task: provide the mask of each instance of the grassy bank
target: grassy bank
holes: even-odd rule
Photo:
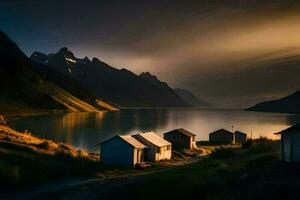
[[[52,141],[38,138],[32,136],[28,133],[20,133],[4,125],[0,125],[0,184],[8,186],[10,185],[19,186],[27,184],[43,182],[53,180],[61,179],[73,176],[91,175],[98,170],[99,164],[97,161],[98,156],[85,151],[76,149],[68,145],[61,143],[56,143]]]
[[[72,196],[77,195],[91,194],[103,196],[102,192],[111,199],[116,199],[134,197],[134,199],[184,199],[197,197],[203,199],[287,199],[298,194],[298,189],[300,185],[300,166],[296,164],[283,163],[279,159],[280,146],[279,142],[265,139],[256,140],[242,147],[230,146],[217,146],[203,145],[196,151],[174,151],[173,159],[169,161],[163,161],[153,164],[152,168],[145,170],[123,169],[104,169],[97,160],[98,156],[85,151],[79,150],[67,145],[33,137],[27,133],[20,133],[0,124],[0,183],[9,186],[18,186],[36,184],[53,180],[58,181],[63,179],[84,177],[88,176],[101,179],[101,181],[88,184],[84,186],[85,190],[81,192],[81,185],[52,195],[60,195],[64,194]],[[96,187],[107,187],[111,190],[101,189]],[[124,183],[128,177],[129,183]],[[205,155],[209,157],[200,157]]]
[[[300,167],[297,165],[292,165],[279,161],[279,142],[262,139],[255,141],[250,145],[244,148],[238,149],[220,149],[207,158],[199,162],[193,164],[170,170],[147,177],[144,181],[130,187],[136,189],[130,190],[127,188],[116,195],[123,196],[134,196],[138,199],[186,199],[190,198],[209,199],[279,199],[293,195],[298,194],[297,189],[300,185]]]
[[[69,145],[63,143],[59,143],[49,140],[35,137],[28,133],[24,133],[18,132],[5,125],[0,125],[0,184],[7,186],[28,186],[32,184],[39,184],[51,181],[58,181],[65,179],[70,179],[84,177],[109,178],[133,175],[137,175],[150,172],[174,167],[190,163],[190,162],[198,160],[202,153],[208,154],[211,150],[205,152],[201,150],[193,151],[180,151],[174,152],[173,159],[150,164],[153,165],[146,170],[139,170],[122,168],[108,167],[102,166],[99,160],[99,154],[92,153],[87,151],[77,149]]]

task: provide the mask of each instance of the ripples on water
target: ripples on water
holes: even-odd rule
[[[62,141],[73,145],[79,148],[83,148],[92,151],[97,151],[95,144],[105,140],[116,134],[131,134],[143,131],[154,131],[161,135],[165,132],[177,128],[184,128],[196,134],[196,140],[207,140],[210,132],[221,128],[239,130],[245,132],[250,137],[252,132],[252,138],[263,136],[275,139],[278,137],[272,134],[300,122],[300,115],[269,113],[249,112],[237,110],[193,110],[177,109],[175,110],[126,110],[119,112],[83,113],[70,113],[47,115],[27,117],[12,121],[12,126],[16,129],[20,131],[28,130],[34,135],[45,138],[52,139],[56,141]]]

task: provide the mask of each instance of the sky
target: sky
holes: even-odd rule
[[[113,1],[89,0],[85,1],[55,0],[0,0],[0,29],[8,34],[28,56],[34,51],[40,51],[46,53],[56,52],[60,48],[65,46],[72,50],[77,57],[96,57],[118,68],[126,68],[138,74],[144,71],[148,71],[154,74],[174,87],[184,87],[190,89],[198,95],[205,97],[197,87],[190,87],[190,80],[207,79],[232,73],[253,66],[241,64],[273,53],[288,50],[296,50],[300,48],[300,5],[299,1],[293,0],[197,0],[172,0],[148,1],[144,0],[136,1]]]

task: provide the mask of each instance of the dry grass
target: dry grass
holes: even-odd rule
[[[101,168],[99,161],[98,163],[99,158],[98,154],[88,152],[88,151],[77,149],[69,145],[62,143],[56,143],[50,140],[42,139],[31,136],[31,134],[27,132],[21,133],[14,130],[4,125],[0,125],[0,185],[11,186],[9,185],[18,186],[23,186],[27,184],[35,184],[52,180],[60,180],[69,177],[94,176]]]
[[[90,159],[94,160],[98,160],[99,156],[98,155],[93,153],[89,153],[88,151],[77,149],[69,145],[62,143],[57,143],[50,140],[45,139],[41,139],[36,137],[31,136],[31,133],[27,132],[25,132],[21,133],[14,130],[9,127],[4,125],[0,125],[0,141],[3,142],[19,145],[28,147],[29,148],[38,153],[48,154],[51,155],[58,154],[62,154],[69,155],[73,157],[78,157]]]

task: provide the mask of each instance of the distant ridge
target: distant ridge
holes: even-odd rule
[[[74,79],[97,96],[109,103],[114,103],[122,107],[185,107],[190,105],[183,100],[165,83],[156,80],[156,83],[147,79],[144,75],[138,76],[130,71],[125,69],[116,69],[101,61],[97,58],[93,58],[90,60],[86,57],[82,59],[80,58],[76,58],[70,50],[64,47],[57,52],[47,55],[39,52],[35,52],[29,57],[34,61],[44,65],[46,65]]]
[[[209,108],[214,107],[211,104],[207,102],[202,100],[197,97],[191,92],[185,89],[183,89],[177,88],[173,90],[183,99],[183,100],[191,105],[191,106],[201,108]]]
[[[276,100],[264,102],[257,104],[254,106],[247,109],[245,110],[252,111],[271,112],[290,113],[300,113],[300,89],[292,94],[283,98]]]

